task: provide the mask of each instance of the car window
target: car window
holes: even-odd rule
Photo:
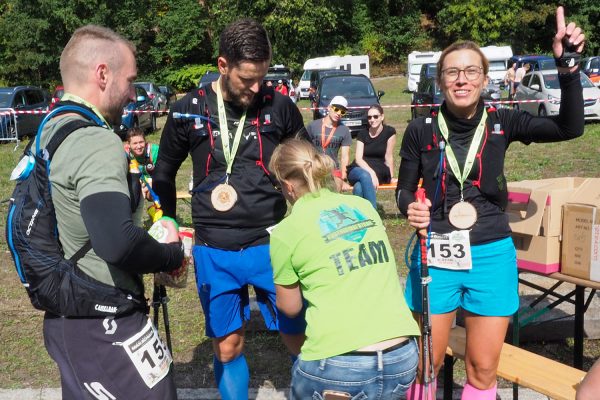
[[[547,89],[560,89],[560,87],[558,79],[558,75],[554,74],[544,74],[544,87]]]
[[[540,60],[539,62],[541,71],[542,70],[551,70],[556,69],[556,64],[554,60],[553,59],[550,59],[546,60]]]
[[[13,102],[13,107],[24,106],[26,103],[24,95],[24,91],[19,91],[15,94]]]
[[[532,75],[525,75],[527,76],[523,77],[522,82],[523,85],[528,87],[530,86],[529,83],[531,79]]]
[[[147,91],[149,91],[151,88],[151,84],[147,83],[138,83],[135,85],[139,85],[138,86],[143,88]]]
[[[421,69],[422,65],[423,64],[412,64],[410,68],[410,74],[416,75],[420,74]]]
[[[580,72],[581,84],[583,88],[587,88],[594,87],[594,85],[589,78],[585,74],[581,73]]]
[[[0,93],[0,107],[3,108],[9,108],[10,106],[9,101],[10,103],[11,98],[11,94],[9,93]]]
[[[506,69],[505,62],[501,60],[497,61],[490,61],[489,64],[489,71],[505,71]]]
[[[136,97],[138,96],[142,96],[147,97],[147,92],[141,87],[136,87]]]
[[[531,87],[536,84],[541,88],[541,84],[539,76],[536,74],[531,76],[531,80],[529,86],[530,87]]]
[[[590,64],[590,69],[596,69],[600,68],[600,58],[596,57],[596,58],[591,59]]]
[[[29,105],[36,105],[44,102],[44,97],[43,93],[39,90],[28,89],[30,90],[26,90],[25,94],[26,104]]]

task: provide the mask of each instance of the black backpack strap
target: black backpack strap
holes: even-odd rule
[[[99,126],[91,121],[78,119],[67,123],[62,127],[59,130],[51,139],[46,148],[48,152],[48,160],[51,160],[55,152],[62,143],[70,134],[79,129],[90,126]],[[92,247],[90,239],[69,259],[74,263],[77,263]]]
[[[46,147],[49,155],[49,160],[51,160],[55,152],[62,143],[70,134],[79,129],[90,126],[99,126],[91,121],[76,119],[78,120],[71,121],[67,123],[62,127],[59,130],[51,139]]]

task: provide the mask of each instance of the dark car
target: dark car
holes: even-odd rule
[[[167,109],[166,101],[166,97],[159,89],[157,85],[151,82],[134,82],[134,86],[138,86],[143,88],[152,101],[154,108],[154,110],[159,111],[163,111]]]
[[[167,109],[169,109],[173,103],[177,100],[176,93],[174,88],[168,85],[162,85],[158,87],[160,88],[159,89],[166,98],[166,105]]]
[[[268,83],[275,87],[277,86],[279,80],[281,80],[283,84],[288,90],[288,96],[295,102],[297,101],[298,95],[292,83],[291,70],[283,65],[280,64],[269,67],[268,71],[263,80],[264,83]]]
[[[426,63],[421,66],[419,83],[420,82],[429,78],[435,78],[437,73],[437,63]]]
[[[144,88],[140,86],[134,86],[136,93],[136,99],[128,104],[124,109],[121,123],[117,132],[123,140],[128,129],[134,127],[138,127],[149,133],[156,131],[156,113],[154,113],[154,106],[152,100]]]
[[[218,80],[220,76],[220,72],[211,71],[207,71],[200,79],[197,87],[201,87]]]
[[[514,66],[514,63],[516,63],[518,68],[525,64],[530,64],[530,71],[548,70],[552,70],[556,69],[556,64],[554,58],[550,56],[544,55],[517,55],[510,58],[508,64]]]
[[[327,69],[323,70],[315,70],[311,72],[310,81],[310,86],[314,91],[315,94],[319,90],[319,86],[322,79],[328,76],[345,75],[350,75],[350,71],[346,70],[336,69]]]
[[[19,139],[25,136],[33,137],[36,133],[39,126],[44,116],[44,112],[48,110],[50,100],[48,94],[43,89],[33,86],[18,86],[10,87],[0,88],[0,109],[8,109],[16,112],[16,115],[2,115],[0,118],[0,134],[4,139],[14,137],[15,131]]]
[[[418,82],[417,89],[413,94],[413,98],[411,104],[411,116],[413,119],[421,116],[430,117],[438,111],[439,105],[443,102],[444,97],[436,80],[435,77],[431,77]]]
[[[368,108],[374,104],[379,104],[381,96],[385,95],[383,91],[376,92],[374,87],[370,79],[363,75],[335,75],[333,76],[327,76],[322,79],[317,92],[314,98],[314,119],[322,118],[328,113],[327,109],[331,100],[338,95],[345,97],[348,102],[348,112],[342,117],[341,122],[349,128],[353,137],[356,137],[360,131],[366,131],[368,128],[367,116]]]

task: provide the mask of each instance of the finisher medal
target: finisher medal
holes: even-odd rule
[[[235,190],[231,185],[227,184],[220,184],[212,190],[211,197],[211,202],[214,208],[218,211],[224,212],[230,210],[234,206],[237,201],[237,194]]]
[[[449,222],[455,227],[462,230],[470,228],[474,225],[477,220],[477,211],[473,205],[464,201],[456,203],[450,210],[449,215]]]

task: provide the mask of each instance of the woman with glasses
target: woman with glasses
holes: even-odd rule
[[[368,131],[359,133],[357,138],[355,160],[348,168],[348,181],[353,187],[353,194],[365,198],[376,208],[376,191],[379,184],[390,183],[393,175],[393,153],[396,142],[396,130],[392,127],[384,124],[384,114],[383,109],[378,103],[370,107],[367,115],[369,127]]]
[[[488,61],[474,42],[455,43],[444,50],[438,62],[437,78],[445,99],[436,118],[418,118],[409,124],[404,135],[400,152],[401,162],[396,193],[398,206],[413,227],[425,233],[428,242],[427,262],[431,279],[428,286],[433,346],[433,367],[436,375],[442,363],[451,328],[458,308],[463,308],[467,340],[465,361],[467,378],[461,399],[496,399],[496,371],[510,316],[518,309],[519,302],[516,254],[505,209],[508,197],[504,166],[505,153],[511,142],[557,142],[582,136],[584,128],[584,111],[578,63],[585,37],[576,23],[565,24],[563,7],[558,7],[556,15],[556,32],[552,45],[558,71],[562,95],[559,115],[552,117],[534,117],[528,113],[507,109],[487,108],[480,95],[488,82]],[[405,295],[410,308],[418,314],[422,311],[422,285],[420,273],[420,249],[412,253]],[[421,380],[411,388],[410,398],[421,398],[423,387]],[[415,194],[420,178],[426,195],[425,201],[415,201]]]
[[[283,194],[293,206],[290,214],[273,229],[270,240],[270,252],[276,290],[277,308],[289,317],[302,313],[304,299],[306,303],[306,339],[302,345],[300,354],[292,369],[291,399],[400,399],[415,378],[418,360],[416,339],[419,330],[403,298],[392,248],[379,215],[363,198],[331,192],[333,160],[306,141],[298,139],[291,139],[278,146],[272,156],[269,167],[281,184]]]

